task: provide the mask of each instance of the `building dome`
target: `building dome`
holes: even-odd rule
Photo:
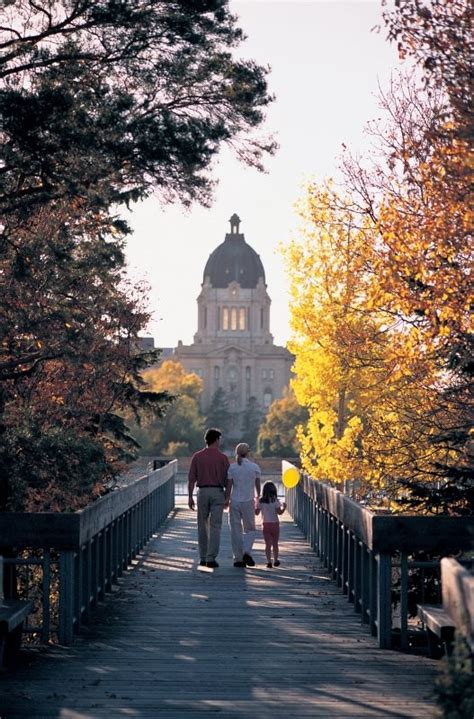
[[[244,235],[239,232],[240,218],[235,214],[230,218],[231,232],[226,234],[225,241],[214,250],[209,257],[204,270],[203,283],[208,278],[212,288],[226,288],[232,282],[237,282],[242,288],[251,289],[256,287],[260,278],[265,282],[265,274],[262,262],[259,256],[252,247],[246,243]]]

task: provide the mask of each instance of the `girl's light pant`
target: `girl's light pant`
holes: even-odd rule
[[[244,554],[251,554],[253,544],[256,535],[255,520],[255,506],[253,500],[241,502],[235,502],[231,500],[229,515],[229,522],[231,534],[231,541],[234,558],[234,561],[242,561]]]

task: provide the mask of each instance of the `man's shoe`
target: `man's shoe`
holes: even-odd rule
[[[245,553],[243,556],[243,562],[244,562],[246,566],[253,567],[255,566],[255,562],[254,560],[249,554]]]
[[[206,560],[202,559],[201,559],[199,563],[199,566],[206,566]]]
[[[244,561],[235,561],[234,563],[234,567],[245,567],[246,565]]]
[[[219,566],[219,565],[215,560],[211,560],[206,562],[206,566],[209,568],[218,568]]]
[[[270,562],[268,562],[266,566],[268,567],[266,568],[272,568],[272,563]]]
[[[279,560],[275,560],[274,562],[274,566],[276,567],[280,566],[280,562]]]

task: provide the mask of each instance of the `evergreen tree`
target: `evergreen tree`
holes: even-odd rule
[[[207,414],[207,427],[217,427],[224,435],[230,431],[232,414],[229,408],[227,393],[220,386],[213,395]]]
[[[255,449],[257,445],[257,439],[260,426],[264,417],[264,415],[257,401],[256,397],[251,396],[248,400],[246,407],[243,414],[241,430],[242,432],[242,440],[248,443],[250,447]]]

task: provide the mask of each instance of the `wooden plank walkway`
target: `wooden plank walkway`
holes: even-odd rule
[[[349,603],[332,584],[289,517],[282,522],[281,565],[278,569],[266,569],[261,538],[255,544],[256,569],[239,570],[232,566],[228,527],[224,526],[219,568],[213,572],[197,571],[196,515],[181,505],[121,582],[116,592],[96,611],[93,622],[70,647],[54,647],[27,657],[16,671],[0,678],[0,719],[108,719],[117,717],[143,719],[193,719],[216,715],[225,719],[296,719],[328,717],[335,719],[428,719],[436,715],[431,694],[439,664],[426,658],[379,650]]]

